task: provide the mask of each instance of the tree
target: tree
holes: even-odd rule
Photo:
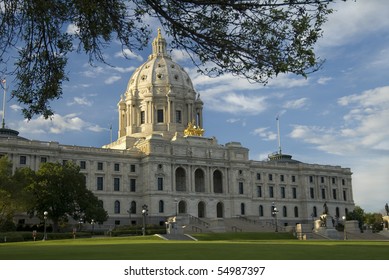
[[[71,217],[76,220],[82,218],[85,220],[91,220],[92,218],[97,222],[104,222],[108,217],[106,212],[91,191],[87,190],[85,184],[85,179],[84,175],[80,173],[79,167],[73,163],[69,162],[64,165],[57,163],[46,163],[42,164],[40,169],[36,173],[36,177],[33,183],[28,187],[28,191],[33,194],[34,200],[29,211],[30,214],[35,214],[42,219],[44,211],[48,211],[48,219],[53,222],[53,230],[58,231],[59,222],[66,221]]]
[[[0,229],[4,229],[6,225],[9,229],[9,226],[13,224],[13,218],[16,212],[21,212],[25,211],[30,200],[27,194],[24,190],[24,187],[30,183],[33,177],[32,172],[29,168],[24,168],[16,170],[14,175],[12,172],[12,164],[7,157],[2,157],[0,160]]]
[[[353,211],[348,213],[346,219],[349,220],[357,220],[358,222],[359,227],[362,232],[364,221],[364,217],[365,213],[363,209],[359,206],[355,206],[354,210]]]
[[[321,27],[332,11],[329,7],[330,0],[126,0],[50,0],[4,0],[0,10],[0,62],[3,66],[2,74],[15,73],[17,84],[11,95],[24,105],[23,112],[24,116],[29,119],[37,114],[49,118],[53,113],[49,102],[62,96],[62,83],[68,80],[66,68],[69,53],[74,51],[85,52],[89,57],[90,62],[104,61],[103,50],[113,40],[121,41],[123,47],[133,51],[139,50],[148,44],[151,32],[148,23],[149,17],[158,19],[168,35],[173,39],[172,46],[186,51],[202,73],[212,76],[230,73],[244,77],[252,81],[266,84],[268,80],[281,73],[293,73],[304,76],[319,69],[323,61],[315,55],[313,48],[318,39],[322,36]],[[10,56],[10,50],[17,50],[18,54],[14,68],[8,70],[6,66]],[[66,31],[69,24],[73,24],[78,31],[74,34]]]
[[[382,230],[383,230],[383,221],[382,214],[380,213],[365,213],[364,220],[365,224],[370,225],[373,232],[378,232]]]

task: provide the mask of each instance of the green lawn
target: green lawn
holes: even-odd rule
[[[126,237],[59,240],[50,240],[46,241],[5,243],[0,244],[0,259],[17,260],[43,260],[47,259],[60,260],[158,260],[174,260],[178,259],[187,260],[305,260],[389,260],[389,242],[381,241],[302,241],[291,239],[287,236],[280,235],[261,235],[250,233],[252,234],[222,234],[198,235],[199,241],[165,241],[153,236]]]

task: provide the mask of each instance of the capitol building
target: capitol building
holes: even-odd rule
[[[123,95],[118,94],[118,139],[100,148],[64,145],[57,142],[48,142],[25,139],[14,130],[3,127],[0,131],[0,156],[6,156],[13,162],[13,168],[28,167],[36,171],[42,162],[61,162],[74,161],[86,177],[86,186],[98,197],[110,217],[102,226],[109,227],[142,223],[142,207],[148,206],[148,224],[165,224],[169,217],[178,216],[190,217],[189,221],[203,222],[212,230],[212,224],[227,231],[234,220],[242,219],[260,224],[274,224],[275,216],[278,226],[283,227],[311,223],[321,216],[324,202],[332,216],[339,219],[354,209],[351,169],[338,166],[303,163],[280,151],[263,161],[249,160],[249,150],[238,142],[218,143],[218,139],[204,137],[203,102],[193,86],[190,77],[183,68],[172,60],[166,49],[166,42],[159,31],[152,43],[152,52],[147,61],[137,68],[129,79],[127,87]]]

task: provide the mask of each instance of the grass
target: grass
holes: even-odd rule
[[[389,260],[389,242],[381,241],[301,241],[292,239],[287,235],[278,234],[236,233],[234,234],[203,234],[195,235],[200,241],[165,241],[153,236],[124,237],[110,238],[74,239],[67,240],[5,243],[0,244],[0,259],[15,260],[44,260],[48,259],[57,260],[175,260],[179,259],[184,260],[296,260]]]

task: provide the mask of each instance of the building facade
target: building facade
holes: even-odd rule
[[[120,98],[118,105],[119,123],[118,140],[99,148],[62,145],[57,142],[32,141],[19,136],[17,131],[5,128],[0,129],[0,156],[6,156],[13,162],[13,168],[28,167],[37,170],[42,162],[76,162],[85,176],[87,186],[102,202],[109,215],[107,226],[142,223],[142,205],[148,205],[148,223],[164,224],[168,217],[184,214],[206,220],[226,220],[239,217],[255,220],[274,221],[274,207],[278,209],[277,217],[279,225],[292,226],[298,223],[310,223],[321,215],[325,201],[333,218],[341,217],[354,208],[351,175],[350,169],[337,166],[301,163],[288,155],[279,153],[272,155],[265,161],[254,161],[249,159],[249,150],[236,141],[220,145],[216,138],[203,137],[203,103],[194,89],[190,78],[183,68],[173,61],[166,51],[166,42],[159,31],[152,44],[152,53],[146,62],[137,68],[129,80],[126,91]]]

